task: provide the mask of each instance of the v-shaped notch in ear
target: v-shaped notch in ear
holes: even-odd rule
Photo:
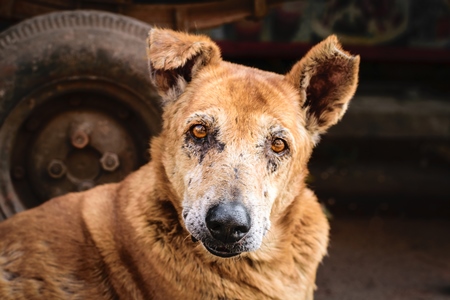
[[[216,64],[221,61],[220,51],[216,44],[211,41],[209,37],[178,32],[167,29],[162,29],[154,28],[149,32],[149,36],[147,42],[147,51],[151,82],[155,85],[159,93],[163,99],[163,105],[176,100],[184,91],[187,85],[198,73],[204,67],[211,64]]]
[[[346,111],[349,102],[353,96],[356,90],[358,80],[359,62],[359,56],[354,56],[343,50],[336,37],[337,36],[331,36],[326,39],[314,47],[298,62],[294,66],[285,78],[299,90],[301,97],[301,101],[300,106],[306,111],[307,123],[307,128],[314,134],[322,134],[331,126],[337,123]]]

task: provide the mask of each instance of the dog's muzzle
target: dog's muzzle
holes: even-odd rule
[[[212,239],[208,239],[202,242],[206,249],[211,253],[217,256],[224,257],[231,257],[241,253],[239,243],[247,234],[250,230],[251,226],[251,220],[248,212],[244,205],[241,202],[235,201],[231,202],[221,203],[209,209],[206,216],[205,223],[211,235]]]

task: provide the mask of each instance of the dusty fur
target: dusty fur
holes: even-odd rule
[[[334,36],[316,46],[284,76],[222,61],[218,47],[208,38],[154,28],[149,34],[148,47],[150,78],[162,97],[164,109],[162,133],[151,141],[151,161],[119,183],[103,185],[82,193],[72,193],[49,201],[39,207],[16,215],[0,224],[0,298],[4,300],[21,299],[313,299],[316,269],[326,252],[328,240],[328,223],[313,192],[305,186],[304,180],[308,173],[307,164],[318,135],[341,118],[356,88],[359,59],[342,50]],[[239,203],[251,221],[245,235],[236,242],[223,242],[214,237],[204,219],[213,208],[230,202]],[[206,133],[205,137],[196,137],[191,129],[200,125]],[[282,149],[271,147],[275,142],[284,145]]]

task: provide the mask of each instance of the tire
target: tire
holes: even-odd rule
[[[86,190],[96,185],[121,180],[129,173],[138,168],[148,160],[148,139],[160,131],[161,117],[159,96],[149,82],[145,46],[145,41],[151,26],[131,18],[99,11],[67,11],[38,16],[15,25],[0,34],[0,219],[10,217],[16,213],[38,205],[53,197],[69,192]]]

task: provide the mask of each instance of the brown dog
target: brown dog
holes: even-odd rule
[[[284,76],[222,61],[218,47],[207,37],[154,29],[149,34],[148,50],[151,79],[162,97],[164,109],[162,134],[151,141],[151,162],[129,176],[121,183],[103,185],[86,192],[69,194],[52,200],[39,207],[17,215],[0,224],[0,299],[312,299],[317,266],[326,252],[328,237],[328,223],[314,195],[304,184],[308,160],[319,135],[341,118],[356,88],[359,59],[343,51],[334,35],[317,45]]]

